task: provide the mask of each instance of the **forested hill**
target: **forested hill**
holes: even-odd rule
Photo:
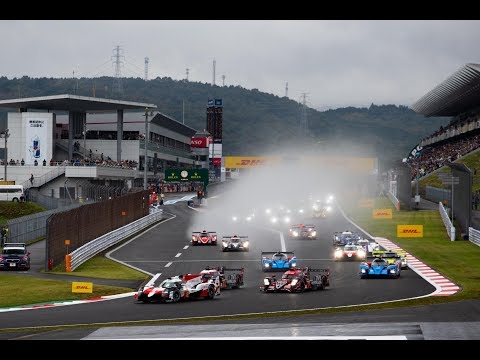
[[[406,106],[386,105],[372,105],[368,108],[360,108],[350,107],[324,111],[307,108],[308,136],[302,136],[302,107],[300,103],[291,99],[262,92],[256,89],[248,90],[238,86],[213,86],[209,84],[168,78],[158,78],[146,81],[139,78],[121,78],[122,93],[111,91],[117,88],[112,77],[71,79],[61,78],[32,78],[26,77],[10,79],[0,76],[0,99],[5,99],[74,93],[78,95],[102,97],[157,104],[159,111],[195,129],[204,129],[206,125],[206,113],[207,99],[220,97],[223,101],[223,155],[258,155],[267,150],[283,151],[293,146],[320,152],[333,151],[337,153],[353,152],[358,155],[377,156],[382,163],[403,158],[424,137],[449,122],[449,118],[426,118],[417,114]],[[6,112],[2,110],[0,117],[0,128],[5,126]]]

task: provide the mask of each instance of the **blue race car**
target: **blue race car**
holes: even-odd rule
[[[261,252],[262,258],[261,263],[263,272],[270,271],[280,270],[284,271],[290,269],[295,269],[297,266],[297,260],[295,256],[293,251],[283,251],[278,252]]]
[[[362,262],[360,266],[360,274],[359,272],[361,278],[376,277],[380,277],[399,278],[401,270],[401,265],[400,261],[396,261],[389,265],[388,261],[382,258],[375,258],[370,262]]]

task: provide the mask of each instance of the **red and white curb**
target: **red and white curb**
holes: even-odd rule
[[[113,295],[87,299],[81,300],[69,300],[57,302],[44,303],[40,304],[26,305],[14,307],[6,308],[0,308],[0,313],[3,312],[19,311],[23,310],[42,309],[54,307],[63,306],[82,304],[110,300],[126,297],[132,296],[133,297],[136,292],[128,292],[130,293],[117,294]]]
[[[409,268],[413,270],[430,283],[436,288],[435,292],[430,295],[434,296],[449,296],[454,294],[460,290],[460,287],[455,284],[430,267],[419,260],[407,252],[406,251],[407,260]],[[376,242],[385,249],[390,250],[403,250],[397,245],[385,238],[379,237],[373,237]]]

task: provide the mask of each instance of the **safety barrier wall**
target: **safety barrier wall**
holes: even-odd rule
[[[469,241],[479,246],[480,246],[480,231],[475,229],[471,227],[469,227]]]
[[[400,201],[389,191],[388,190],[387,195],[390,200],[394,205],[397,210],[400,210]]]
[[[79,266],[94,256],[121,241],[159,221],[165,219],[166,217],[161,210],[157,210],[142,218],[117,229],[95,239],[85,244],[69,254],[70,256],[71,272]]]
[[[455,228],[452,223],[448,215],[448,214],[443,205],[442,202],[439,202],[439,211],[444,224],[451,241],[455,241]]]

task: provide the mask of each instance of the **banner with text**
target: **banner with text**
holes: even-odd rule
[[[386,208],[388,209],[374,209],[372,210],[372,214],[374,219],[392,219],[393,215],[392,214],[392,209],[390,208]]]
[[[423,225],[397,225],[397,237],[423,237]]]

